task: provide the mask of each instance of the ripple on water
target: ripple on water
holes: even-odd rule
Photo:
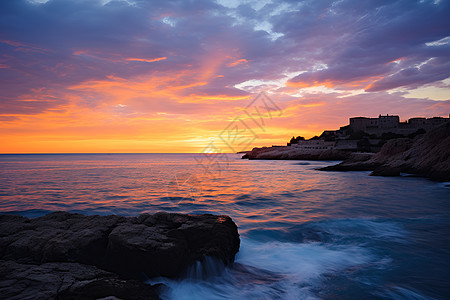
[[[432,289],[438,299],[445,298],[450,295],[448,279],[450,268],[448,263],[450,217],[449,184],[410,177],[385,178],[368,176],[368,172],[322,172],[314,170],[336,162],[251,161],[241,160],[239,156],[229,155],[231,167],[216,176],[206,172],[194,159],[204,157],[194,154],[157,154],[137,155],[68,155],[0,156],[0,211],[34,217],[59,209],[88,214],[107,214],[134,215],[164,211],[184,213],[209,213],[230,215],[237,224],[243,241],[236,266],[226,270],[226,275],[207,280],[193,278],[169,282],[176,299],[190,298],[227,299],[267,299],[348,298],[359,299],[375,297],[406,298],[423,297]],[[174,176],[191,180],[173,182]]]

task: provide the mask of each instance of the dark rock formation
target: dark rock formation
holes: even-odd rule
[[[187,265],[206,256],[217,258],[225,264],[231,263],[239,248],[239,237],[236,226],[232,220],[227,216],[202,215],[196,216],[162,213],[158,213],[154,215],[143,215],[129,223],[122,223],[115,227],[109,235],[109,242],[106,250],[107,266],[119,274],[127,274],[139,272],[143,272],[150,276],[161,275],[171,277],[178,275],[185,269]]]
[[[226,264],[232,262],[239,248],[239,237],[236,225],[228,216],[201,215],[197,216],[167,213],[145,214],[138,217],[104,216],[87,216],[62,212],[57,212],[39,218],[31,219],[19,216],[0,215],[0,251],[1,269],[10,270],[3,273],[0,282],[0,298],[27,298],[28,293],[40,286],[45,286],[40,292],[43,298],[96,298],[103,297],[104,293],[126,299],[138,299],[141,291],[144,299],[151,294],[148,290],[149,284],[142,288],[143,284],[129,278],[141,278],[144,274],[150,277],[159,275],[173,277],[180,275],[191,263],[206,256],[215,258]],[[122,292],[136,286],[135,297]],[[11,287],[11,282],[15,286],[24,286],[25,290]]]
[[[275,147],[270,147],[254,148],[246,153],[241,159],[256,159],[279,160],[343,160],[349,157],[350,153],[345,151],[335,150],[312,150],[306,151],[302,149],[296,147],[288,146],[273,146]]]
[[[387,177],[396,176],[400,176],[401,170],[400,168],[385,166],[386,165],[382,165],[374,169],[374,171],[369,175],[372,176],[382,176]]]
[[[395,176],[400,174],[400,172],[414,174],[440,181],[450,181],[450,123],[447,123],[413,139],[403,138],[390,140],[384,145],[380,151],[371,157],[361,157],[358,159],[353,156],[341,163],[336,165],[323,168],[320,170],[333,171],[345,171],[374,170],[371,175],[388,176]]]
[[[0,295],[2,299],[87,299],[97,299],[112,296],[122,299],[159,299],[153,287],[138,280],[127,280],[121,279],[115,274],[101,270],[97,267],[75,263],[45,263],[40,265],[30,264],[20,264],[13,261],[8,261],[0,260]]]

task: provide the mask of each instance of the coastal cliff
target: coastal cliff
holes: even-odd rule
[[[440,181],[450,181],[450,123],[447,123],[413,139],[403,138],[390,140],[382,147],[380,151],[372,156],[363,156],[353,155],[343,162],[334,166],[330,166],[320,169],[326,171],[361,171],[359,170],[373,171],[370,175],[377,176],[397,176],[401,173],[409,173],[429,178]]]
[[[331,150],[306,151],[302,149],[296,147],[288,146],[275,146],[271,147],[254,148],[246,153],[242,158],[246,159],[287,160],[343,160],[349,157],[350,153],[345,151],[335,150]]]
[[[226,265],[234,261],[234,256],[238,252],[240,242],[236,224],[227,216],[219,216],[207,214],[195,216],[171,213],[143,214],[138,217],[106,216],[88,216],[63,212],[56,212],[42,217],[31,219],[19,216],[7,215],[0,215],[0,267],[2,271],[0,275],[0,298],[17,299],[46,299],[50,298],[67,299],[94,299],[112,296],[122,299],[159,299],[154,287],[143,283],[142,278],[157,276],[176,277],[181,275],[189,265],[206,257],[210,257]]]
[[[286,146],[278,146],[255,148],[245,153],[243,159],[292,160],[349,160],[335,169],[341,170],[354,168],[367,170],[371,170],[377,167],[386,166],[374,173],[388,174],[395,173],[397,168],[412,170],[416,173],[424,173],[424,169],[436,162],[432,159],[426,160],[417,165],[390,161],[398,159],[393,154],[406,151],[405,147],[410,147],[413,140],[424,133],[431,138],[435,134],[429,133],[439,127],[443,128],[450,124],[449,118],[438,117],[428,118],[417,117],[401,123],[398,115],[379,115],[379,118],[354,117],[349,119],[349,124],[337,130],[325,130],[321,135],[306,139],[302,136],[292,137]],[[378,153],[373,159],[362,165],[361,161],[365,156],[359,153]],[[422,148],[424,154],[433,146],[414,145],[414,149]],[[406,159],[413,159],[416,154],[413,149]],[[439,166],[433,166],[433,172],[440,173]],[[441,130],[441,135],[445,137],[446,133]],[[434,142],[441,142],[437,137]]]

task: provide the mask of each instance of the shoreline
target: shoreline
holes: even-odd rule
[[[450,123],[447,123],[413,139],[402,138],[390,140],[384,145],[380,151],[371,157],[358,157],[354,155],[336,165],[325,167],[318,170],[323,171],[372,171],[371,176],[400,176],[401,173],[406,173],[435,180],[441,182],[450,182]]]
[[[250,151],[246,151],[244,156],[243,154],[242,159],[257,160],[334,160],[341,161],[346,159],[350,157],[351,153],[349,152],[338,150],[312,151],[305,151],[301,149],[295,147],[287,146],[274,146],[270,147],[254,148]]]
[[[390,140],[376,153],[370,153],[348,152],[337,150],[307,151],[298,150],[298,148],[285,146],[254,148],[246,153],[241,159],[259,160],[342,160],[338,164],[318,169],[321,171],[372,171],[371,176],[400,176],[401,173],[406,173],[442,182],[450,181],[450,123],[446,123],[414,138],[399,138]]]

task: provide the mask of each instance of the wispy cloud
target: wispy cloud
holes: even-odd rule
[[[124,60],[128,61],[145,62],[149,63],[154,62],[165,60],[168,58],[166,57],[161,57],[152,59],[136,58],[127,58]]]

